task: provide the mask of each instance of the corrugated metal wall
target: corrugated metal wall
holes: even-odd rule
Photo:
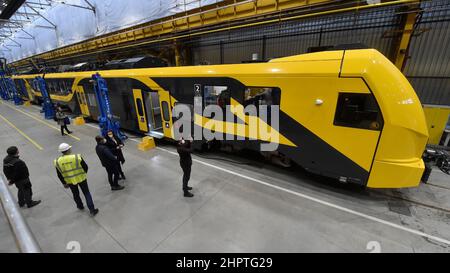
[[[207,35],[184,42],[192,48],[192,64],[208,63],[213,64],[228,63],[239,63],[250,60],[253,53],[258,53],[261,58],[268,59],[305,53],[310,47],[342,44],[361,43],[378,50],[392,60],[398,40],[401,17],[398,13],[398,7],[383,8],[304,19],[296,21],[286,21],[274,24]],[[423,30],[428,30],[423,33],[412,38],[409,52],[410,57],[405,68],[405,73],[409,78],[419,96],[424,104],[437,104],[450,105],[450,0],[438,0],[420,4],[423,10],[422,17],[418,22],[416,34]]]
[[[192,42],[192,48],[193,64],[198,64],[203,61],[207,61],[212,64],[225,63],[239,63],[251,59],[252,53],[258,53],[267,59],[305,53],[310,47],[353,43],[362,43],[378,49],[387,55],[391,54],[389,51],[392,45],[392,38],[383,38],[384,33],[397,29],[400,23],[399,18],[395,14],[395,9],[391,8],[377,11],[344,14],[296,21],[286,21],[270,25],[244,29],[217,34],[205,35]],[[210,50],[212,45],[219,45],[219,51],[205,54],[204,49]],[[217,54],[224,54],[218,59]]]
[[[450,105],[450,6],[449,1],[434,1],[421,3],[424,10],[422,17],[419,21],[416,32],[424,31],[423,33],[412,38],[410,45],[409,52],[410,57],[407,61],[404,72],[416,90],[423,103],[428,104]]]

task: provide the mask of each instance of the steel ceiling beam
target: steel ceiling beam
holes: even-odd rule
[[[10,40],[20,47],[23,46],[21,44],[9,37],[5,38]]]
[[[36,3],[37,2],[26,1],[27,4],[39,6],[41,7],[42,6],[51,6],[51,4],[47,3],[48,4],[40,2]]]
[[[95,8],[92,4],[85,0],[84,2],[87,3],[88,7],[74,4],[69,4],[64,1],[51,0],[47,0],[47,2],[56,3],[65,5],[82,9],[90,10],[95,13]]]
[[[25,30],[23,28],[22,31],[30,37],[30,38],[35,39],[35,37],[31,34]]]
[[[37,13],[21,12],[20,13],[19,11],[15,13],[15,15],[28,17],[28,16],[32,15],[30,16],[39,16],[39,14]]]
[[[35,8],[31,6],[26,2],[25,1],[25,5],[31,9],[39,15],[37,16],[40,16],[42,18],[51,25],[52,25],[55,30],[57,26],[52,22],[44,16],[38,11]]]

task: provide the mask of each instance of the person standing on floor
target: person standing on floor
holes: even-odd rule
[[[188,140],[184,140],[183,137],[178,143],[177,151],[180,157],[180,165],[183,171],[182,188],[184,193],[184,197],[191,197],[195,196],[188,190],[192,190],[192,187],[189,187],[188,184],[190,178],[192,162],[191,154],[192,152],[192,141]]]
[[[18,203],[20,207],[27,205],[28,209],[37,205],[42,202],[40,200],[36,201],[32,201],[32,186],[31,182],[29,178],[29,171],[25,162],[19,159],[19,151],[17,147],[12,146],[7,149],[7,155],[3,161],[3,171],[10,185],[15,184],[18,190]]]
[[[71,148],[72,148],[69,144],[63,143],[59,147],[59,151],[63,154],[54,161],[58,177],[65,188],[70,188],[72,192],[74,200],[78,209],[83,211],[84,206],[82,201],[80,197],[79,188],[81,189],[85,197],[87,205],[90,211],[91,216],[95,216],[99,211],[95,206],[88,186],[87,179],[88,166],[80,154],[72,154]]]
[[[71,123],[67,115],[65,114],[60,106],[59,105],[56,109],[56,112],[55,117],[57,122],[60,127],[61,131],[61,135],[63,136],[65,135],[64,130],[69,134],[73,133],[68,129],[67,124]]]
[[[112,191],[125,189],[123,188],[125,187],[118,184],[119,177],[118,164],[121,164],[117,158],[106,144],[107,143],[106,139],[101,136],[96,136],[95,138],[97,143],[96,152],[101,162],[102,166],[106,169],[108,175],[108,179]]]
[[[114,131],[108,131],[107,134],[106,138],[105,138],[107,142],[106,144],[111,150],[114,156],[115,155],[118,159],[118,165],[117,165],[120,176],[119,179],[126,179],[122,169],[122,165],[125,163],[125,159],[123,154],[122,149],[124,145],[123,141],[112,132]]]

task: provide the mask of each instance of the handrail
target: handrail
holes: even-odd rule
[[[17,204],[13,198],[11,192],[9,191],[7,183],[3,179],[0,175],[0,198],[1,204],[5,214],[10,226],[12,232],[15,239],[16,244],[20,252],[25,253],[41,253],[41,249],[23,216]]]

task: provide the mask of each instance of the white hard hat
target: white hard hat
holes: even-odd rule
[[[66,143],[61,143],[63,144],[60,144],[58,149],[60,153],[61,152],[65,152],[72,148],[72,146],[70,146],[70,145]]]

